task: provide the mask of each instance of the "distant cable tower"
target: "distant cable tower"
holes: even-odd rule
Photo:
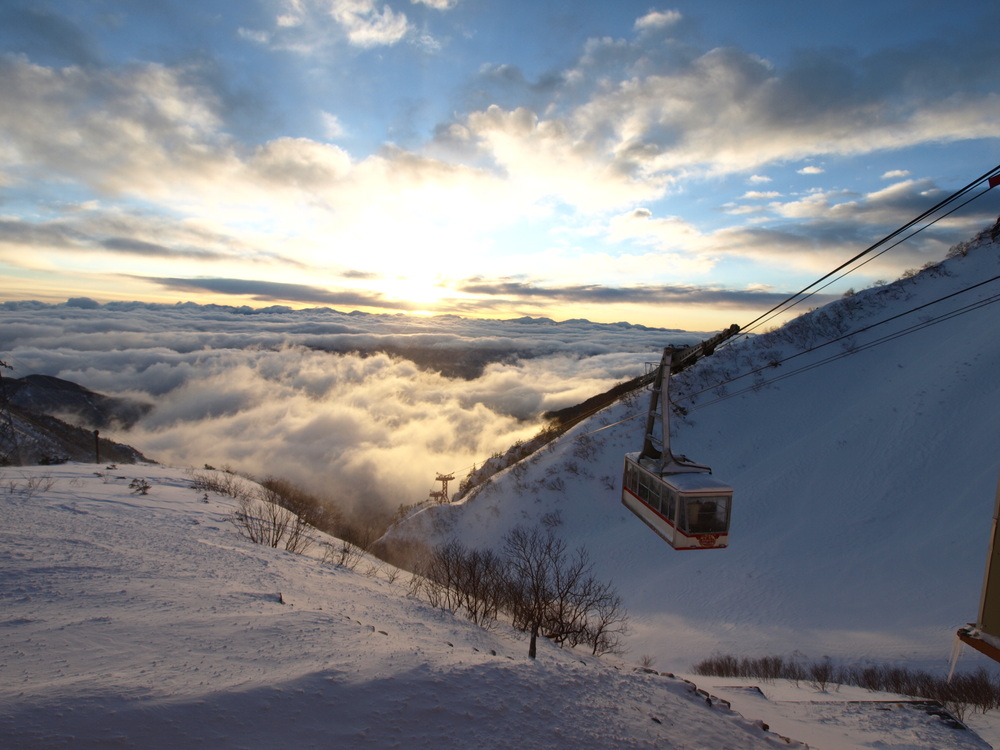
[[[0,466],[11,465],[21,465],[15,430],[12,417],[9,410],[9,399],[1,371],[0,374]],[[0,370],[4,368],[12,370],[11,366],[0,360]]]
[[[429,495],[430,498],[436,500],[439,504],[449,503],[448,489],[448,482],[454,480],[454,475],[450,474],[446,475],[442,474],[437,474],[436,481],[442,482],[442,489],[439,491],[432,490]]]

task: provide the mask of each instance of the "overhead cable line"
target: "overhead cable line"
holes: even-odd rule
[[[800,297],[807,298],[819,290],[815,290],[804,297],[807,292],[878,248],[903,233],[984,182],[989,182],[993,186],[993,178],[1000,174],[1000,164],[949,196],[885,237],[855,255],[826,274],[776,305],[741,328],[741,335],[749,332],[778,313],[797,304],[796,300]],[[987,191],[983,191],[969,200],[977,198]],[[890,247],[897,246],[898,242]]]
[[[696,392],[684,396],[681,400],[690,398],[782,364],[830,345],[861,334],[880,326],[944,301],[972,291],[987,284],[1000,280],[999,275],[965,288],[858,329],[848,332],[817,345],[795,353],[784,358],[733,377]]]
[[[923,226],[918,228],[908,235],[900,238],[895,242],[867,258],[856,266],[847,270],[834,278],[788,305],[784,309],[774,313],[759,322],[757,327],[771,319],[781,312],[787,311],[810,298],[840,280],[894,248],[959,210],[988,192],[989,187]],[[748,332],[746,328],[741,329],[741,334]],[[732,342],[726,342],[723,346],[727,344]]]
[[[798,374],[809,371],[843,358],[875,347],[990,305],[1000,301],[1000,292],[993,295],[931,319],[917,323],[874,340],[815,362],[807,364],[761,383],[757,383],[690,408],[689,411],[693,411],[781,381]],[[678,401],[683,400],[727,384],[777,365],[801,355],[816,350],[836,341],[856,335],[858,331],[840,337],[813,348],[747,373],[686,396]],[[867,330],[901,316],[894,317],[860,330]],[[906,313],[917,311],[919,307]],[[996,276],[992,281],[1000,279]]]
[[[1000,164],[993,168],[891,233],[776,305],[741,328],[737,337],[745,335],[783,311],[790,309],[926,229],[982,196],[997,184],[1000,173]],[[842,340],[859,334],[903,316],[971,290],[1000,278],[988,280],[828,341],[780,360],[677,399],[681,401],[747,377]],[[891,340],[963,314],[1000,300],[1000,294],[924,323],[919,324],[861,346],[800,368],[767,381],[773,383]],[[885,247],[856,266],[833,278],[837,274],[919,223],[988,180],[989,186],[925,225]],[[611,428],[646,414],[641,412],[575,437],[580,438]],[[695,407],[700,408],[755,389],[760,385],[754,385]],[[574,420],[578,423],[606,408],[602,405]],[[475,471],[477,467],[474,462],[470,467],[466,467],[453,473]],[[720,347],[731,344],[736,338],[720,343]],[[488,459],[479,465],[485,465]]]
[[[703,403],[688,408],[689,412],[698,410],[809,371],[935,325],[974,311],[1000,301],[1000,292],[926,321],[922,321],[869,342],[781,374],[764,382],[753,384]],[[1000,279],[1000,275],[987,280],[848,333],[776,361],[671,401],[677,403],[783,364],[796,358],[873,329],[879,326]],[[647,415],[645,411],[640,411],[617,421],[575,436],[571,440],[578,440]],[[452,473],[475,471],[477,467],[476,463]],[[585,418],[607,408],[602,406],[589,413]],[[485,465],[488,460],[479,464]]]

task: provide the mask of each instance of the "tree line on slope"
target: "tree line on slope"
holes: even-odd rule
[[[798,658],[785,658],[781,656],[768,656],[753,658],[722,654],[700,661],[693,669],[696,674],[717,677],[735,677],[761,680],[767,682],[779,679],[789,680],[796,684],[803,680],[824,693],[830,686],[849,685],[863,688],[873,692],[886,692],[936,700],[962,721],[969,709],[983,712],[1000,708],[1000,681],[982,668],[968,674],[955,674],[949,680],[934,676],[924,671],[889,665],[835,665],[828,656],[819,661],[807,662]]]
[[[537,657],[537,637],[542,636],[561,646],[586,645],[594,655],[623,652],[623,637],[628,633],[628,617],[620,597],[611,585],[595,578],[586,549],[580,548],[570,553],[565,542],[548,529],[517,526],[503,536],[501,551],[471,549],[454,540],[432,550],[419,565],[411,584],[411,593],[422,595],[431,605],[466,614],[469,619],[482,627],[491,628],[502,614],[507,614],[512,627],[529,635],[529,658]]]
[[[587,646],[594,655],[623,652],[623,639],[628,631],[628,615],[615,588],[593,576],[593,565],[583,547],[570,552],[565,542],[548,529],[517,527],[504,535],[500,551],[470,549],[455,540],[433,549],[422,546],[406,550],[412,574],[409,586],[411,595],[420,595],[433,606],[464,613],[472,622],[487,629],[495,626],[502,614],[516,630],[529,634],[529,658],[536,658],[539,635],[565,647]],[[197,491],[218,493],[237,500],[229,518],[239,534],[251,542],[303,555],[317,540],[310,530],[314,528],[336,535],[340,519],[322,501],[286,480],[268,478],[258,483],[233,472],[207,469],[194,475],[193,486]],[[371,537],[324,542],[322,561],[354,569],[364,551],[371,551]]]

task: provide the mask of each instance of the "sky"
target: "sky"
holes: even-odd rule
[[[746,2],[719,0],[674,3],[445,0],[273,0],[181,2],[121,0],[5,0],[0,7],[0,267],[4,300],[185,302],[492,318],[542,317],[711,330],[754,317],[1000,163],[998,47],[983,29],[996,28],[1000,11],[992,2]],[[833,295],[934,261],[1000,214],[997,195],[987,194],[829,290]]]

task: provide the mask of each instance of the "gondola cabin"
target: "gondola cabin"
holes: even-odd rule
[[[725,548],[728,544],[728,539],[733,488],[713,478],[710,473],[686,472],[661,476],[657,470],[660,462],[642,457],[640,452],[625,454],[622,495],[622,503],[674,548],[680,550]]]
[[[669,416],[670,412],[669,391],[670,376],[675,367],[680,369],[714,350],[715,345],[738,331],[738,325],[700,344],[676,352],[671,348],[665,348],[660,362],[651,381],[651,395],[642,451],[625,454],[622,487],[622,503],[675,549],[721,549],[728,546],[733,487],[713,478],[710,467],[690,461],[684,456],[674,455],[670,448]]]

